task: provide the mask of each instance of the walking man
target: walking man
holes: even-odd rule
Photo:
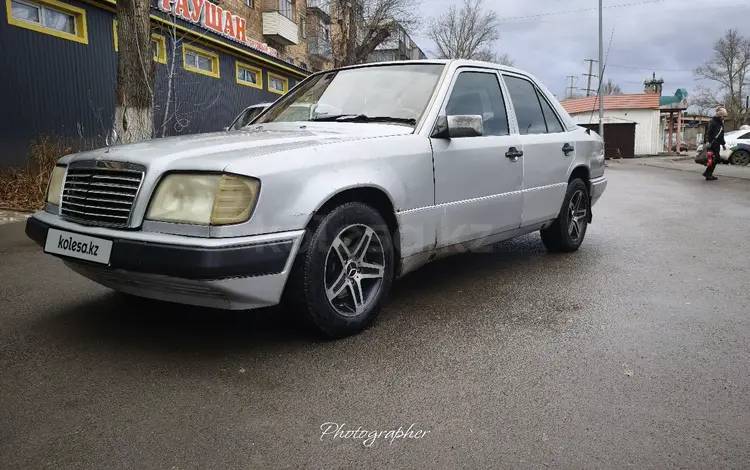
[[[713,173],[720,160],[719,154],[722,147],[726,151],[724,135],[723,122],[727,115],[726,109],[722,107],[718,107],[714,116],[710,121],[706,135],[706,150],[713,152],[713,161],[712,165],[708,166],[703,175],[708,181],[718,180]]]

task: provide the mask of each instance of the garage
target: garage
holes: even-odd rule
[[[633,158],[635,154],[635,146],[636,122],[605,122],[604,126],[605,148],[605,158]],[[591,124],[580,124],[581,126],[592,130],[598,132],[598,122]]]

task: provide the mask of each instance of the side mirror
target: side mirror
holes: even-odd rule
[[[434,138],[447,139],[469,137],[478,137],[483,136],[483,119],[481,115],[454,115],[446,116],[439,116],[431,136]]]
[[[224,132],[225,131],[228,131],[229,129],[229,127],[225,127],[227,126],[223,127]]]

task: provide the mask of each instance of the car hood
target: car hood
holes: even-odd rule
[[[165,170],[179,168],[196,170],[221,171],[229,164],[238,160],[273,153],[347,141],[413,133],[413,128],[404,126],[360,123],[310,123],[277,123],[249,126],[240,130],[161,138],[130,144],[119,145],[76,154],[60,159],[63,164],[86,160],[107,160],[140,164],[149,168],[160,167]]]

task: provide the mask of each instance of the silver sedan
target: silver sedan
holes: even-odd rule
[[[27,235],[79,274],[118,291],[144,297],[228,309],[252,309],[288,301],[318,331],[332,338],[356,333],[372,323],[386,300],[393,281],[433,260],[539,230],[548,250],[568,253],[581,247],[595,204],[606,188],[603,142],[597,134],[577,126],[545,86],[525,71],[489,63],[459,60],[428,60],[360,65],[313,74],[239,130],[160,139],[63,156],[51,176],[45,209],[27,220]]]

